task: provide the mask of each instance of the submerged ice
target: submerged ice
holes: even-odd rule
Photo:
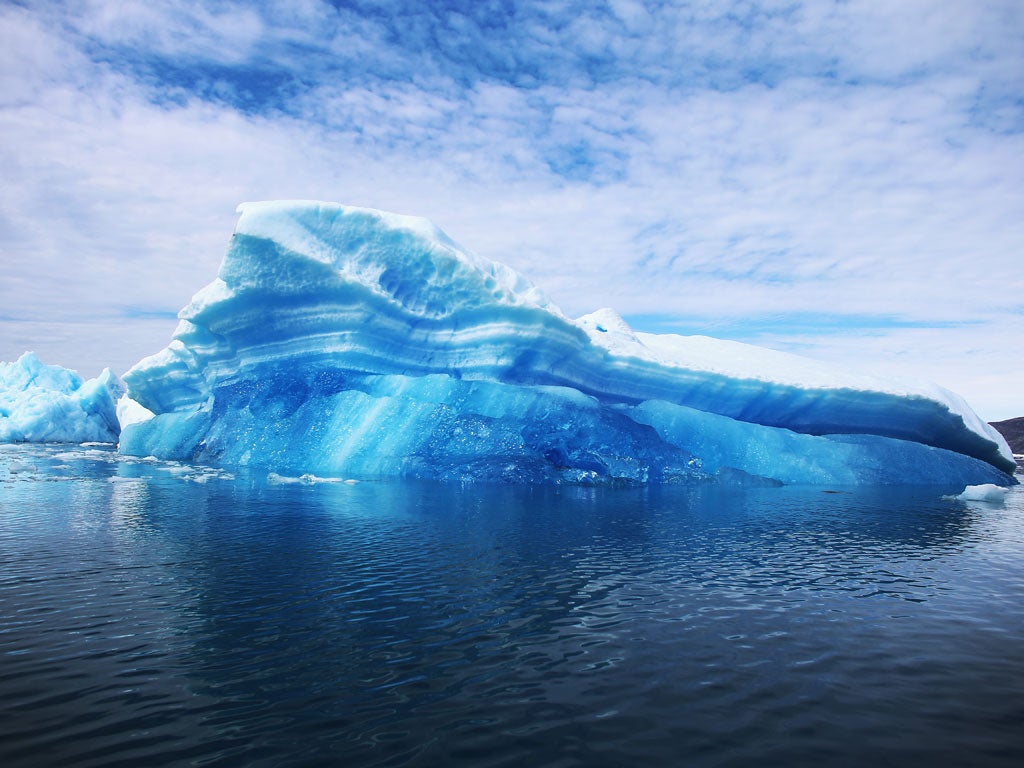
[[[26,352],[14,363],[0,362],[0,442],[116,442],[120,431],[116,405],[124,390],[122,381],[107,369],[97,378],[84,381],[76,372],[54,365],[44,365],[33,352]]]
[[[222,465],[264,467],[287,476],[414,477],[522,482],[631,483],[697,481],[842,484],[895,483],[1007,484],[1014,465],[1006,442],[956,395],[937,387],[903,385],[841,371],[790,355],[728,341],[635,332],[611,309],[569,320],[523,277],[503,265],[477,258],[423,219],[325,203],[277,202],[241,205],[237,229],[217,278],[192,298],[168,348],[138,364],[124,376],[131,397],[155,415],[123,428],[121,452]]]

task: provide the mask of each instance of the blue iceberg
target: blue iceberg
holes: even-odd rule
[[[0,362],[0,442],[116,442],[120,431],[117,404],[125,389],[123,382],[107,368],[99,377],[85,381],[75,372],[59,366],[43,364],[33,352],[26,352],[14,363]]]
[[[1015,465],[1006,442],[956,395],[933,385],[909,385],[845,372],[795,356],[729,341],[635,332],[610,309],[571,320],[516,271],[470,254],[427,220],[329,203],[289,201],[242,204],[236,231],[217,278],[192,298],[167,349],[138,363],[124,377],[130,397],[155,415],[122,429],[121,452],[220,465],[259,467],[290,474],[364,478],[411,477],[451,480],[617,484],[680,482],[863,484],[885,483],[1008,484]]]

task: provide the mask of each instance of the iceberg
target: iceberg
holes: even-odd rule
[[[530,282],[508,267],[473,255],[425,219],[322,202],[281,201],[241,204],[236,230],[217,277],[179,313],[180,323],[166,349],[141,361],[123,376],[130,398],[154,415],[123,427],[120,449],[123,453],[220,465],[264,468],[282,476],[371,478],[406,477],[477,481],[624,484],[676,482],[862,484],[931,483],[1010,484],[1014,463],[1005,441],[956,395],[936,386],[902,384],[847,372],[789,354],[701,336],[659,335],[637,332],[609,308],[570,320]]]
[[[981,484],[983,485],[967,486],[961,493],[954,497],[960,500],[969,501],[977,501],[995,503],[1000,503],[1004,501],[1007,493],[1007,488],[993,484]]]
[[[120,424],[117,413],[117,402],[126,390],[123,382],[107,368],[99,377],[85,381],[75,372],[59,366],[43,364],[33,352],[26,352],[14,363],[0,362],[0,442],[117,442],[120,431]]]

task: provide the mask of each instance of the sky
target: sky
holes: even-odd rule
[[[312,0],[0,2],[0,360],[15,360],[25,349],[91,377],[109,365],[117,374],[166,345],[188,298],[215,276],[233,229],[238,202],[289,198],[326,200],[428,217],[467,249],[523,272],[571,317],[611,306],[639,330],[716,336],[767,346],[886,376],[933,380],[963,395],[987,421],[1024,415],[1024,3],[1015,0],[712,1]]]

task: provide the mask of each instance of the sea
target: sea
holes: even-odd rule
[[[960,501],[951,487],[511,487],[407,482],[341,482],[256,471],[234,472],[118,455],[111,445],[0,445],[0,766],[44,766],[528,766],[1024,766],[1024,487],[1012,487],[1001,503]]]

